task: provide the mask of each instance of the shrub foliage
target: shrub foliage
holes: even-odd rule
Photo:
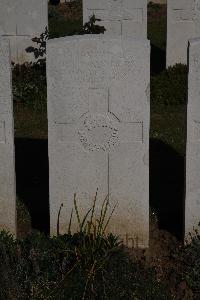
[[[154,104],[175,105],[186,104],[187,98],[187,66],[182,64],[176,64],[176,65],[165,70],[158,75],[156,76],[152,76],[151,81],[151,103]]]
[[[15,103],[20,103],[33,106],[33,108],[38,109],[46,110],[47,95],[46,86],[46,67],[45,63],[41,64],[32,64],[26,63],[22,65],[14,65],[12,75],[13,82],[12,80],[13,90],[13,99]]]
[[[28,236],[22,240],[14,240],[13,237],[5,232],[0,232],[0,299],[4,299],[9,300],[14,299],[18,300],[35,299],[102,299],[148,299],[161,300],[167,299],[164,286],[157,281],[154,272],[150,269],[146,271],[141,263],[132,262],[116,236],[105,232],[113,212],[108,213],[109,202],[107,196],[103,202],[99,215],[96,212],[97,193],[96,193],[92,207],[82,219],[80,215],[75,194],[74,199],[74,211],[80,229],[75,233],[71,235],[71,221],[73,217],[73,210],[67,234],[63,235],[58,234],[56,237],[50,238],[40,233],[36,232]],[[58,215],[58,225],[59,223],[59,217],[62,212],[60,209]]]

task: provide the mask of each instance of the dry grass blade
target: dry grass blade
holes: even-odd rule
[[[80,229],[81,226],[80,218],[77,205],[76,196],[76,192],[74,195],[74,205],[75,209],[78,222],[79,226]]]
[[[108,196],[107,194],[103,202],[100,215],[100,220],[99,218],[98,225],[99,223],[97,230],[97,234],[98,236],[101,235],[102,225],[104,221],[106,213],[107,208],[106,210],[106,208],[108,203]],[[106,205],[105,209],[104,210],[105,203]]]
[[[91,279],[92,275],[94,275],[95,271],[95,267],[97,263],[97,262],[96,260],[93,264],[91,269],[88,275],[85,286],[84,293],[83,292],[82,300],[84,300],[86,295],[86,293],[90,279]]]
[[[83,232],[83,229],[88,216],[91,211],[91,210],[90,208],[84,217],[80,227],[80,232]],[[85,232],[87,231],[85,227],[84,233]]]
[[[115,205],[106,223],[102,233],[104,235],[107,227],[114,212],[116,207],[116,205]]]
[[[63,202],[60,206],[57,219],[57,236],[59,236],[60,232],[59,233],[60,227],[60,217],[61,211],[63,207]]]
[[[90,221],[89,223],[88,234],[90,234],[90,232],[91,226],[93,222],[93,218],[95,210],[97,197],[98,193],[98,187],[97,189],[94,200],[92,210]]]
[[[72,209],[70,217],[70,220],[68,228],[68,234],[71,235],[71,226],[73,213],[73,209]]]

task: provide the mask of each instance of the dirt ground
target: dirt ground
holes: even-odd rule
[[[181,300],[193,300],[200,299],[200,295],[193,295],[192,291],[189,287],[186,281],[183,280],[182,277],[184,270],[184,266],[179,256],[180,251],[184,247],[182,242],[178,241],[176,237],[164,230],[158,229],[158,223],[154,214],[153,216],[152,214],[150,222],[150,234],[149,249],[144,250],[136,249],[132,251],[128,250],[129,254],[134,260],[138,260],[142,262],[146,268],[154,268],[158,282],[166,282],[168,288],[169,288],[172,299]]]

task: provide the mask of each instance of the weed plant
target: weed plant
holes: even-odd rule
[[[71,220],[68,229],[68,233],[50,238],[38,232],[32,234],[21,240],[16,240],[10,235],[4,231],[0,233],[0,299],[4,300],[17,299],[23,300],[30,299],[102,299],[149,299],[160,300],[168,299],[164,285],[157,282],[153,271],[150,269],[146,271],[142,265],[136,262],[131,261],[116,237],[110,233],[106,233],[114,208],[109,215],[108,211],[109,203],[107,196],[103,202],[99,217],[95,211],[97,199],[97,193],[91,208],[83,218],[80,217],[76,195],[74,197],[74,215],[71,213],[71,219],[75,216],[78,224],[79,230],[75,233],[71,232]]]

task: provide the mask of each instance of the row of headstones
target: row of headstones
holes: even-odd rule
[[[20,64],[33,59],[32,55],[26,53],[25,49],[34,43],[30,40],[35,36],[39,37],[42,32],[44,32],[45,28],[48,24],[48,0],[0,0],[0,36],[5,36],[9,38],[11,46],[11,57],[13,62]],[[147,0],[83,0],[83,23],[87,22],[92,14],[94,13],[96,17],[102,20],[100,23],[105,26],[107,35],[117,36],[121,35],[125,36],[129,36],[132,38],[146,38],[147,34]]]
[[[58,217],[59,211],[62,206],[59,221],[59,232],[63,233],[67,231],[70,220],[71,210],[74,206],[73,199],[76,192],[79,212],[82,218],[92,206],[97,187],[99,191],[96,207],[99,217],[103,201],[108,197],[109,201],[107,218],[115,206],[111,220],[109,230],[116,234],[120,234],[123,239],[131,240],[135,246],[148,247],[149,225],[149,219],[148,215],[149,207],[149,135],[150,111],[149,92],[150,70],[150,46],[148,41],[113,39],[99,35],[86,35],[49,40],[47,48],[48,124],[50,200],[50,227],[52,236],[57,233]],[[0,203],[0,229],[5,229],[16,235],[16,210],[15,193],[13,123],[11,73],[9,49],[9,40],[0,39]],[[72,231],[77,229],[77,220],[73,215],[72,224]]]
[[[60,233],[66,232],[69,224],[74,195],[76,191],[79,211],[83,217],[92,206],[97,187],[99,188],[97,210],[101,210],[102,201],[109,194],[109,204],[108,208],[110,212],[116,206],[111,219],[109,230],[121,236],[123,240],[131,240],[135,246],[148,247],[149,229],[149,134],[150,112],[149,91],[150,69],[150,42],[124,39],[113,39],[99,35],[63,38],[49,41],[47,49],[48,116],[49,132],[49,161],[51,234],[55,235],[57,231],[59,209],[62,207],[59,221]],[[0,39],[0,198],[0,228],[16,234],[16,215],[15,192],[14,159],[13,121],[9,44],[8,40]],[[186,236],[197,227],[200,217],[200,190],[199,186],[200,168],[200,40],[192,40],[190,44],[189,75],[188,121],[186,179],[186,193],[185,222]],[[73,216],[71,229],[76,230],[77,222]]]
[[[50,180],[50,199],[51,233],[55,235],[59,208],[64,204],[60,220],[60,232],[65,232],[73,204],[73,193],[77,192],[81,211],[86,212],[90,208],[96,188],[99,187],[99,198],[103,199],[108,194],[111,207],[118,203],[112,218],[110,229],[114,232],[122,235],[123,239],[131,239],[141,247],[146,247],[148,243],[148,193],[149,107],[149,44],[144,40],[123,40],[118,38],[114,39],[108,34],[104,37],[89,36],[61,39],[49,42],[47,62],[48,97],[49,141]],[[16,229],[15,222],[15,188],[14,179],[12,106],[11,95],[10,78],[2,85],[0,99],[1,99],[0,156],[2,160],[1,167],[1,215],[0,226],[14,233]],[[191,201],[186,201],[186,232],[191,231],[196,224],[199,217],[197,196],[198,192],[193,187],[196,181],[198,187],[198,180],[191,176],[191,187],[188,179],[187,199],[191,198]],[[197,115],[193,121],[191,139],[196,141],[198,147],[198,120]],[[129,10],[133,16],[135,9],[131,10],[132,2],[126,1],[125,16]],[[5,56],[2,50],[2,66],[8,66],[8,51]],[[197,151],[192,155],[188,146],[189,166],[193,159],[197,157]],[[187,174],[193,173],[194,168],[197,175],[198,165],[196,160]],[[124,22],[121,18],[121,33],[126,38]],[[2,80],[9,76],[9,70],[1,74]],[[112,6],[112,13],[118,7]],[[6,49],[6,41],[1,49]],[[141,11],[136,9],[140,16]],[[198,59],[194,60],[198,65]]]
[[[34,46],[34,43],[32,42],[32,38],[39,37],[41,33],[43,33],[48,25],[48,0],[0,0],[0,36],[8,38],[10,42],[11,48],[11,58],[13,62],[21,64],[25,62],[30,61],[34,58],[30,55],[24,50],[30,46]]]
[[[43,32],[48,23],[48,0],[18,0],[17,2],[13,0],[0,0],[0,36],[5,36],[9,37],[11,45],[11,54],[12,60],[16,63],[21,63],[34,59],[24,50],[31,45],[33,37],[38,36]],[[83,0],[83,23],[87,22],[90,16],[95,14],[96,18],[101,20],[100,24],[106,28],[105,34],[114,37],[121,36],[139,39],[146,39],[147,35],[147,0]],[[188,39],[200,36],[200,0],[167,0],[167,67],[176,63],[187,63],[187,47]]]
[[[122,35],[126,37],[141,39],[147,37],[147,0],[100,0],[83,0],[83,19],[85,23],[93,13],[97,18],[102,20],[100,24],[106,28],[105,34],[116,36]],[[200,35],[200,0],[167,0],[167,34],[166,65],[169,66],[178,63],[182,63],[187,64],[187,45],[189,39],[199,37]]]

